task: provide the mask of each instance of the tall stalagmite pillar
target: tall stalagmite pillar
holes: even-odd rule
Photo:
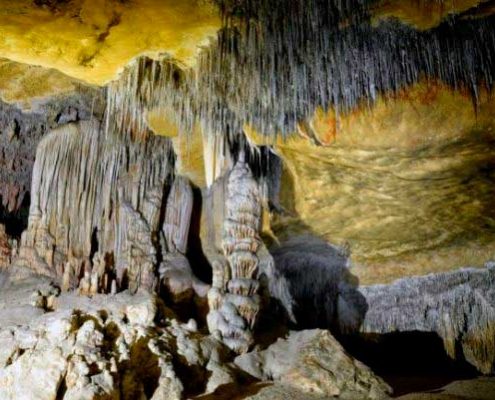
[[[261,298],[259,294],[260,285],[257,278],[258,274],[259,262],[257,251],[261,244],[259,234],[261,215],[261,201],[258,186],[249,167],[242,155],[229,175],[227,183],[227,194],[225,204],[225,216],[223,228],[222,250],[227,262],[214,264],[212,287],[208,294],[210,311],[207,319],[210,332],[220,334],[223,341],[228,347],[239,353],[246,352],[254,342],[252,333],[261,305]]]

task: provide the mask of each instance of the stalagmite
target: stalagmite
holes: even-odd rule
[[[219,331],[224,343],[236,352],[244,353],[252,346],[254,341],[252,333],[261,305],[261,299],[258,293],[260,286],[257,280],[259,275],[257,251],[261,241],[258,233],[260,228],[261,202],[257,184],[253,178],[252,174],[242,155],[228,176],[227,187],[227,197],[225,207],[226,212],[223,229],[223,253],[227,261],[228,269],[221,263],[213,264],[214,272],[213,286],[208,295],[210,310],[208,317],[208,325],[210,332]]]

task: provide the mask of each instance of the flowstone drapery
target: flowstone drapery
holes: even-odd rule
[[[93,120],[69,124],[50,133],[39,143],[33,172],[32,195],[28,227],[22,236],[19,255],[14,262],[19,274],[31,271],[57,279],[65,290],[77,289],[83,294],[108,293],[128,288],[132,294],[141,288],[149,291],[157,291],[160,281],[159,272],[170,258],[169,254],[185,256],[192,204],[191,187],[186,179],[173,176],[174,157],[168,140],[150,135],[145,140],[135,141],[103,133],[98,122]]]

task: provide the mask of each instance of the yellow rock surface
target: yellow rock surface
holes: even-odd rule
[[[206,186],[206,181],[203,144],[201,132],[198,127],[189,135],[180,135],[177,126],[168,118],[166,110],[158,109],[153,109],[148,111],[147,118],[148,125],[154,134],[171,138],[175,153],[177,156],[176,167],[177,173],[190,179],[192,183],[198,187],[202,188]]]
[[[27,110],[31,108],[33,102],[40,99],[45,99],[51,96],[72,92],[79,83],[74,79],[70,78],[56,70],[43,68],[14,62],[4,59],[0,59],[0,100],[9,103],[17,103],[22,109]]]
[[[152,56],[165,53],[186,65],[193,65],[200,46],[207,44],[208,40],[216,33],[220,25],[219,11],[207,0],[135,0],[131,1],[111,0],[73,0],[69,2],[61,2],[56,6],[36,6],[32,0],[0,0],[0,56],[14,61],[56,69],[68,75],[90,83],[100,85],[114,79],[123,66],[138,55],[145,54]]]
[[[356,273],[363,283],[389,281],[402,276],[441,271],[468,265],[481,265],[495,255],[495,174],[493,168],[495,157],[495,99],[485,96],[476,114],[470,97],[441,85],[422,83],[401,92],[393,98],[382,98],[370,109],[366,106],[338,119],[332,112],[318,111],[312,119],[301,125],[296,135],[284,142],[280,140],[274,146],[285,162],[281,199],[287,213],[272,220],[272,229],[280,239],[309,232],[334,243],[345,244],[350,250]],[[251,131],[251,141],[260,141]]]

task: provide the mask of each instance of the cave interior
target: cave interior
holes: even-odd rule
[[[0,0],[0,399],[72,400],[265,399],[426,399],[495,400],[495,0]]]

